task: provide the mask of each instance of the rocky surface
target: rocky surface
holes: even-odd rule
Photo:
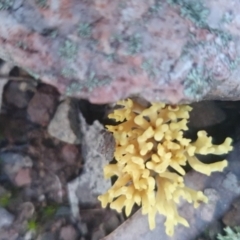
[[[103,165],[113,158],[114,141],[111,135],[104,129],[103,124],[114,124],[105,118],[112,105],[93,105],[83,100],[79,101],[60,96],[53,87],[41,83],[19,80],[14,82],[10,81],[4,89],[2,109],[0,115],[0,208],[2,212],[0,220],[0,240],[50,240],[66,240],[135,239],[170,239],[165,235],[164,222],[162,216],[157,215],[157,227],[154,231],[150,231],[146,217],[141,215],[138,207],[134,207],[133,214],[128,220],[123,214],[107,209],[102,209],[97,199],[97,195],[107,190],[111,183],[103,178]],[[189,137],[194,138],[199,129],[207,130],[217,144],[230,135],[234,141],[234,151],[228,156],[229,166],[223,173],[214,173],[210,178],[190,170],[186,177],[186,185],[196,189],[202,189],[209,198],[209,204],[203,204],[197,209],[183,202],[179,209],[181,215],[187,218],[190,224],[190,228],[178,226],[172,239],[181,240],[190,240],[200,238],[204,240],[215,240],[218,233],[227,225],[232,226],[239,225],[239,183],[240,177],[239,173],[240,165],[238,158],[240,151],[240,133],[239,129],[240,115],[240,102],[213,102],[206,101],[193,105],[194,111],[190,118],[195,124],[190,125]],[[81,141],[68,141],[64,138],[59,137],[64,130],[64,136],[71,136],[75,134],[75,140],[79,135]],[[203,161],[219,161],[210,157]],[[54,131],[50,132],[50,126],[55,123]],[[78,116],[78,121],[71,121]],[[10,95],[15,95],[12,100]],[[47,101],[41,103],[42,99]],[[19,104],[14,103],[19,100]],[[62,127],[66,123],[67,127]]]
[[[84,1],[72,0],[67,1],[27,0],[17,0],[11,1],[1,0],[0,15],[0,43],[2,47],[0,51],[0,57],[6,61],[23,68],[35,77],[56,87],[62,94],[87,99],[96,103],[108,103],[134,95],[139,95],[147,100],[177,103],[185,101],[195,101],[205,99],[240,99],[240,92],[238,88],[239,78],[239,25],[238,14],[240,10],[240,3],[233,0],[230,5],[228,0],[223,0],[220,4],[214,0],[191,1],[183,0],[148,0],[115,1],[103,0]]]
[[[2,109],[0,116],[0,223],[0,240],[17,240],[21,239],[28,240],[38,239],[69,240],[78,240],[99,239],[98,236],[104,236],[115,229],[122,221],[114,211],[101,209],[97,200],[97,188],[93,185],[104,186],[104,192],[111,183],[103,180],[98,177],[102,175],[102,165],[107,157],[112,158],[114,143],[99,122],[95,122],[92,126],[88,125],[82,116],[83,126],[80,121],[75,121],[79,116],[78,101],[66,99],[58,103],[59,95],[51,86],[40,84],[36,86],[32,83],[21,80],[7,83],[4,93]],[[69,191],[69,185],[74,179],[85,182],[81,187],[81,192],[78,188],[77,203],[78,210],[84,211],[78,218],[74,218],[77,212],[72,213],[74,209],[74,203],[71,197],[74,192]],[[59,137],[63,131],[66,136],[74,135],[82,138],[82,145],[77,141],[70,141]],[[60,116],[58,127],[51,129],[52,137],[49,133],[49,126],[56,121],[56,115]],[[92,189],[94,194],[94,202],[82,197],[91,194]],[[100,219],[106,219],[106,223],[102,223]],[[60,124],[68,123],[67,128]],[[94,221],[96,213],[99,217]],[[86,168],[82,166],[85,161]],[[86,179],[90,186],[86,185]],[[19,104],[14,102],[19,100]],[[63,108],[64,104],[68,108]]]
[[[64,142],[66,142],[72,144],[79,144],[81,141],[81,136],[79,128],[80,122],[79,124],[79,119],[78,112],[76,104],[73,100],[68,99],[59,104],[59,105],[53,118],[48,126],[48,131],[50,135]]]

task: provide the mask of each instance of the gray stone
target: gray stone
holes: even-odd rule
[[[29,202],[25,202],[23,203],[19,206],[17,220],[18,222],[22,222],[31,218],[33,215],[35,211],[35,207],[34,207],[33,203]]]
[[[18,108],[24,108],[28,106],[28,103],[30,99],[30,97],[27,91],[22,91],[21,89],[23,85],[23,82],[11,81],[6,90],[5,95],[6,101],[12,105]]]
[[[74,103],[75,102],[67,98],[67,100],[61,103],[58,107],[56,112],[49,125],[48,126],[48,131],[50,135],[64,142],[66,142],[72,144],[78,144],[81,142],[80,133],[80,125],[78,119],[78,112]]]
[[[229,172],[223,182],[223,187],[227,188],[226,189],[231,191],[237,194],[240,194],[240,187],[238,179],[236,175],[231,172]]]
[[[5,208],[0,207],[0,229],[4,227],[8,227],[12,224],[14,220],[14,216],[8,212]]]
[[[70,208],[65,206],[62,206],[58,208],[55,215],[57,217],[61,217],[70,216],[71,214],[71,209]]]
[[[3,62],[0,58],[0,74],[4,76],[8,76],[11,70],[14,66],[12,63]],[[8,81],[8,79],[6,78],[1,78],[0,81],[0,108],[1,110],[2,103],[2,99],[3,91],[5,86]]]
[[[211,223],[210,224],[206,230],[204,232],[206,233],[204,234],[207,240],[216,240],[216,236],[221,232],[222,232],[223,227],[221,223],[219,221],[215,221]]]
[[[203,102],[199,102],[191,104],[191,105],[193,108],[193,109],[190,113],[190,115],[189,126],[195,128],[203,128],[207,127],[220,123],[225,120],[226,116],[224,112],[220,109],[216,103],[212,101],[201,101]]]
[[[38,240],[57,240],[56,236],[57,235],[51,232],[46,232],[44,233],[40,236],[39,236]]]
[[[81,118],[81,126],[83,135],[82,144],[82,154],[84,162],[84,166],[83,171],[81,175],[68,184],[68,194],[71,205],[71,209],[74,216],[77,217],[79,210],[78,206],[79,202],[83,204],[87,203],[90,204],[94,204],[99,203],[98,196],[104,193],[109,189],[111,185],[111,181],[104,179],[103,173],[103,169],[105,165],[109,163],[113,157],[113,155],[115,144],[111,134],[105,131],[103,126],[96,120],[92,125],[87,125],[83,118]]]
[[[15,177],[18,172],[23,168],[31,168],[33,163],[32,164],[32,160],[29,156],[25,156],[17,153],[7,152],[5,153],[1,153],[0,156],[1,161],[2,161],[4,172],[12,181],[13,182],[15,182]]]
[[[240,198],[239,198],[235,200],[232,205],[231,209],[228,211],[227,212],[224,216],[222,220],[226,226],[234,227],[236,226],[240,226]]]
[[[208,198],[208,204],[203,204],[201,210],[201,216],[202,220],[210,222],[212,221],[214,217],[214,213],[216,209],[216,204],[217,204],[219,199],[219,195],[217,191],[218,190],[212,189],[206,189],[205,188],[204,193]]]

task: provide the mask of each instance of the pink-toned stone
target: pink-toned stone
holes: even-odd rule
[[[111,1],[107,0],[84,1],[73,0],[60,0],[56,5],[45,0],[45,6],[41,6],[37,1],[13,1],[13,5],[6,9],[1,11],[0,18],[1,25],[0,32],[0,58],[10,62],[27,70],[38,79],[55,86],[62,93],[75,97],[88,99],[93,102],[98,103],[113,102],[136,94],[150,101],[163,101],[175,103],[205,99],[240,99],[240,91],[238,87],[240,77],[239,58],[240,54],[239,41],[240,34],[238,17],[240,10],[240,2],[236,1],[230,5],[228,0],[222,0],[220,5],[216,0],[202,0],[199,4],[202,19],[194,20],[190,12],[191,6],[182,6],[176,0],[170,5],[169,1],[137,0],[126,1],[118,0]],[[231,19],[224,20],[227,13],[231,13]],[[202,20],[208,28],[199,27]],[[182,16],[184,11],[188,13]]]
[[[30,120],[35,123],[39,124],[42,126],[47,126],[50,121],[53,114],[57,106],[58,99],[58,95],[54,89],[50,86],[44,86],[37,91],[29,103],[28,109],[27,110]]]
[[[73,226],[69,225],[64,227],[63,227],[60,232],[60,239],[63,240],[76,240],[77,238],[77,233]]]
[[[30,170],[29,168],[24,168],[20,169],[15,178],[15,184],[19,187],[26,186],[24,185],[29,185],[31,183],[31,179]]]
[[[77,146],[69,144],[65,144],[62,148],[61,151],[61,155],[64,160],[69,164],[71,165],[75,164],[79,155],[79,150]]]

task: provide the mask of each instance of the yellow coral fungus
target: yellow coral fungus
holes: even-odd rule
[[[212,145],[212,137],[208,137],[206,131],[199,131],[197,140],[193,142],[183,136],[183,131],[188,130],[187,124],[191,107],[187,105],[175,106],[171,106],[160,103],[154,103],[149,107],[145,107],[130,99],[118,103],[121,107],[108,116],[122,123],[116,126],[107,126],[108,130],[112,132],[116,142],[115,158],[117,163],[107,165],[104,170],[105,178],[117,176],[118,178],[112,187],[104,195],[98,196],[104,208],[109,202],[111,208],[120,212],[125,206],[125,210],[127,217],[131,212],[132,208],[135,203],[142,206],[142,214],[148,214],[150,229],[155,228],[155,214],[158,212],[166,217],[165,227],[167,235],[173,235],[175,226],[180,223],[188,227],[188,222],[178,214],[176,205],[181,197],[185,199],[196,207],[199,205],[199,201],[207,202],[207,197],[201,192],[185,187],[183,177],[185,173],[184,167],[188,162],[193,169],[204,174],[209,175],[214,171],[221,171],[228,165],[226,160],[210,164],[204,164],[198,160],[195,154],[200,154],[204,155],[209,154],[225,154],[232,150],[231,144],[232,140],[228,137],[221,145]]]

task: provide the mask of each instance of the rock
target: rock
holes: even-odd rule
[[[203,204],[201,208],[201,216],[202,220],[209,222],[210,222],[214,219],[214,215],[216,208],[216,204],[217,204],[219,199],[219,195],[217,191],[217,190],[208,188],[210,189],[204,189],[204,193],[208,198],[208,204]]]
[[[18,118],[18,116],[15,116],[11,114],[1,115],[0,122],[0,132],[2,133],[2,137],[6,138],[8,140],[10,144],[15,145],[15,143],[19,144],[26,144],[26,143],[28,140],[26,133],[28,132],[31,127],[28,120],[23,118]],[[15,110],[13,114],[17,113],[17,110],[15,113]]]
[[[28,168],[22,168],[24,169],[20,169],[17,174],[15,178],[15,182],[16,186],[21,187],[26,186],[24,185],[29,185],[31,182],[30,169]]]
[[[9,193],[5,188],[0,185],[0,197],[4,196],[9,194]]]
[[[4,95],[6,100],[5,99],[6,103],[14,106],[18,108],[23,108],[27,107],[28,103],[30,100],[33,94],[29,94],[29,92],[28,91],[24,91],[20,88],[23,88],[23,82],[14,81],[10,81],[10,82],[8,85]]]
[[[65,206],[62,206],[58,208],[55,215],[57,217],[64,217],[72,215],[71,214],[71,209],[70,208]]]
[[[35,211],[35,207],[34,207],[33,203],[29,202],[25,202],[23,203],[19,206],[18,211],[17,221],[22,222],[31,218],[33,215]]]
[[[238,199],[233,202],[235,203],[233,203],[231,208],[224,216],[222,220],[226,226],[234,227],[236,226],[240,226],[240,198],[238,198]]]
[[[88,4],[84,1],[69,0],[64,8],[57,4],[53,6],[47,0],[29,1],[17,1],[3,0],[5,10],[0,19],[1,25],[0,33],[1,41],[0,57],[26,69],[35,77],[58,88],[61,93],[73,97],[89,99],[94,103],[112,102],[133,95],[140,95],[151,101],[162,101],[176,103],[201,100],[205,98],[239,100],[240,96],[238,86],[240,79],[238,64],[239,48],[238,15],[240,7],[239,1],[235,1],[232,5],[226,0],[220,5],[214,0],[207,1],[199,5],[186,0],[182,1],[171,0],[167,1],[142,0],[126,1],[117,0],[113,1],[101,0],[92,1]],[[227,32],[222,33],[222,18]],[[201,11],[200,15],[195,16],[195,11]],[[204,25],[215,31],[201,27]],[[14,11],[14,15],[10,12],[8,8]]]
[[[50,135],[64,142],[72,144],[79,144],[81,141],[80,130],[80,126],[78,118],[78,112],[76,108],[75,102],[69,99],[67,99],[67,100],[63,102],[58,106],[57,110],[48,127],[48,131]]]
[[[63,216],[62,218],[56,218],[52,224],[51,225],[51,229],[50,227],[51,232],[58,233],[56,232],[60,232],[61,228],[66,224],[66,220]],[[48,226],[48,223],[46,223],[46,226]]]
[[[21,240],[23,239],[19,237],[19,233],[14,229],[0,229],[0,240]]]
[[[91,235],[91,239],[102,239],[106,234],[111,232],[115,230],[121,223],[120,219],[122,214],[118,214],[115,210],[99,208],[95,208],[93,209],[88,209],[80,210],[81,219],[81,223],[84,223],[88,226],[88,230]]]
[[[4,227],[8,227],[12,224],[14,220],[14,216],[11,214],[5,209],[1,207],[0,208],[0,229]]]
[[[84,162],[84,166],[81,175],[72,181],[68,183],[68,194],[71,205],[71,209],[74,216],[77,217],[79,212],[78,206],[79,202],[83,204],[93,204],[99,203],[97,196],[106,192],[110,188],[111,184],[110,179],[106,180],[103,175],[103,167],[113,158],[113,154],[115,147],[115,143],[111,134],[105,131],[103,126],[96,120],[92,125],[87,125],[82,116],[81,118],[81,126],[83,137],[81,146],[82,148],[82,155]]]
[[[221,232],[222,232],[223,227],[221,223],[220,222],[216,220],[216,221],[213,222],[209,224],[209,225],[205,231],[204,232],[205,239],[210,240],[216,240],[216,236]]]
[[[231,191],[237,194],[240,194],[240,188],[238,179],[236,175],[231,172],[229,172],[223,182],[223,187],[229,191]]]
[[[47,126],[49,123],[53,114],[55,111],[57,106],[58,100],[59,95],[53,87],[46,85],[48,86],[41,86],[35,94],[29,103],[27,110],[27,112],[31,121],[38,124],[42,126]]]
[[[17,153],[7,152],[6,153],[2,153],[0,154],[0,158],[3,164],[3,169],[5,174],[14,182],[15,182],[15,177],[18,172],[23,168],[31,168],[33,163],[32,164],[32,160],[29,156],[25,156]]]
[[[100,227],[100,228],[93,232],[92,235],[91,240],[96,240],[103,239],[105,237],[106,233],[102,227]]]
[[[62,229],[60,231],[60,240],[76,240],[78,235],[75,229],[72,225],[67,225],[69,226],[62,227]]]
[[[235,226],[239,226],[240,224],[240,209],[237,209],[233,208],[225,214],[222,220],[226,226],[235,227]]]
[[[51,232],[46,232],[44,233],[40,236],[36,239],[38,240],[57,240],[56,234],[55,234]]]
[[[8,76],[11,70],[14,66],[12,63],[8,63],[3,61],[0,58],[0,74],[4,76]],[[6,78],[1,78],[0,81],[0,108],[1,110],[2,103],[2,99],[3,91],[5,86],[8,81],[8,79]]]
[[[26,232],[23,238],[23,240],[29,240],[36,239],[35,236],[36,236],[36,232],[34,230],[30,230]],[[20,238],[19,240],[21,240]]]
[[[61,157],[62,157],[64,161],[70,165],[72,165],[76,164],[77,159],[78,161],[79,150],[77,146],[68,144],[66,144],[62,147],[61,152]]]
[[[203,102],[199,102],[191,104],[193,108],[191,112],[190,111],[189,127],[197,128],[201,129],[207,127],[223,122],[226,118],[224,111],[220,109],[220,108],[215,102],[211,101],[201,101]]]

